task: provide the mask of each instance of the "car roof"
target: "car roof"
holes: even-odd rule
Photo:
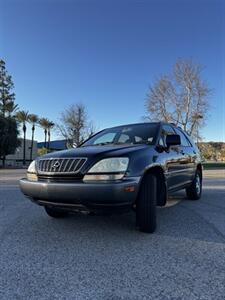
[[[104,128],[103,130],[109,129],[118,128],[126,126],[131,126],[151,124],[165,125],[169,125],[180,129],[183,129],[175,124],[175,123],[163,121],[157,121],[155,122],[143,122],[133,123],[123,124],[115,126],[109,127]]]
[[[158,125],[162,122],[141,122],[137,123],[132,123],[119,125],[110,127],[108,127],[102,130],[117,128],[128,126],[135,126],[142,125],[155,124],[157,125],[158,123]],[[168,122],[167,124],[169,124]]]

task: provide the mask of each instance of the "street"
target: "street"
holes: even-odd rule
[[[18,187],[18,179],[25,176],[25,170],[0,170],[0,299],[107,299],[127,299],[225,299],[225,170],[212,170],[204,172],[203,195],[201,200],[197,201],[186,200],[184,191],[177,193],[171,197],[167,206],[163,208],[158,208],[158,227],[155,234],[145,234],[135,230],[135,213],[120,215],[107,216],[71,215],[65,219],[52,219],[48,217],[43,208],[36,205],[23,196]]]

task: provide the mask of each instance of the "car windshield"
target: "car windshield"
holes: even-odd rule
[[[133,125],[121,126],[103,130],[92,137],[83,144],[81,145],[82,147],[89,146],[112,145],[125,144],[150,144],[148,145],[154,144],[157,131],[158,125],[157,123],[148,123],[144,124],[137,124]]]

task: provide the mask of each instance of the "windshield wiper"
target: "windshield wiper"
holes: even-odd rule
[[[96,146],[102,146],[106,145],[113,144],[112,142],[103,142],[105,143],[101,143],[86,145],[81,146],[83,147]]]

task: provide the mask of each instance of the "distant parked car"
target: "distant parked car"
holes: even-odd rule
[[[44,206],[48,215],[55,218],[64,217],[70,212],[75,211],[104,212],[108,213],[126,211],[132,208],[136,213],[137,225],[141,231],[153,233],[156,228],[156,205],[163,206],[167,203],[167,194],[184,188],[189,199],[196,200],[201,197],[202,187],[202,168],[199,150],[186,133],[179,128],[172,124],[160,122],[158,123],[144,123],[119,126],[103,130],[93,136],[77,148],[48,154],[41,157],[32,162],[27,171],[27,179],[20,180],[20,185],[22,192],[37,204]]]

